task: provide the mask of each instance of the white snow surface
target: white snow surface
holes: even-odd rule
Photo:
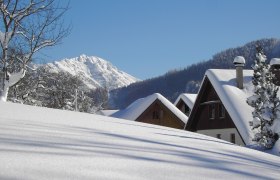
[[[111,115],[112,117],[124,119],[131,120],[135,121],[150,105],[158,99],[160,101],[170,110],[174,113],[174,115],[178,117],[180,119],[185,123],[188,121],[188,117],[184,114],[175,106],[168,100],[165,97],[158,93],[154,93],[154,94],[148,96],[144,98],[141,98],[135,101],[126,108],[115,113]]]
[[[85,83],[89,88],[105,87],[109,90],[115,89],[121,87],[126,86],[139,80],[138,79],[124,72],[119,70],[109,62],[99,57],[82,55],[81,56],[73,58],[68,59],[64,59],[60,61],[56,61],[52,63],[49,63],[45,65],[48,68],[53,72],[65,71],[73,75],[80,75]]]
[[[101,111],[97,111],[95,114],[106,116],[110,116],[115,113],[119,111],[120,110],[99,110]]]
[[[266,179],[280,179],[280,157],[242,147],[214,138],[181,130],[129,121],[82,113],[36,107],[18,104],[0,103],[0,179],[26,179],[30,180],[45,179],[112,179],[116,180],[169,179]]]
[[[182,93],[176,100],[174,104],[176,106],[180,100],[184,101],[185,105],[186,103],[188,107],[192,109],[196,99],[197,95],[198,94],[194,94]]]
[[[233,63],[236,64],[243,64],[244,65],[246,61],[244,60],[246,59],[242,56],[236,56],[234,59]]]
[[[280,63],[280,58],[272,58],[270,62],[270,65],[279,65]]]

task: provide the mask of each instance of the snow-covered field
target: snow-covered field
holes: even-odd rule
[[[10,103],[0,103],[0,179],[131,179],[230,179],[280,179],[280,157],[237,146],[227,142],[201,135],[180,130],[151,125],[94,115],[42,108]]]

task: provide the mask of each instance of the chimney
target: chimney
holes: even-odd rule
[[[280,58],[275,58],[271,59],[270,63],[270,67],[271,71],[274,76],[273,83],[278,86],[280,86]]]
[[[243,68],[245,64],[245,60],[243,56],[239,56],[235,57],[233,62],[236,68],[236,78],[237,86],[239,89],[243,89]]]

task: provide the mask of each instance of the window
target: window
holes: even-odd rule
[[[233,132],[230,136],[231,138],[231,142],[234,143],[235,143],[235,134]]]
[[[216,138],[221,139],[221,134],[217,134],[216,137]]]
[[[160,112],[160,114],[159,119],[163,119],[163,117],[164,113],[162,109]]]
[[[159,119],[159,112],[157,111],[153,111],[153,119]]]
[[[191,110],[186,104],[185,106],[185,113],[188,117],[189,115]]]
[[[223,105],[221,104],[219,104],[219,118],[224,118],[225,116],[225,109]]]
[[[184,104],[182,105],[180,110],[184,113],[185,113],[185,111],[186,105]]]
[[[215,104],[210,104],[209,107],[209,119],[214,119],[215,117]]]

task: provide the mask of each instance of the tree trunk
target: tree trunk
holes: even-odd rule
[[[21,71],[16,73],[8,74],[8,78],[3,79],[3,82],[4,84],[0,92],[0,101],[5,102],[7,101],[8,93],[10,87],[14,85],[22,79],[25,75],[26,70],[25,69],[21,69]]]
[[[4,79],[4,84],[1,90],[0,95],[0,101],[5,102],[7,101],[7,99],[9,88],[9,84],[8,86],[9,83],[5,80]]]

